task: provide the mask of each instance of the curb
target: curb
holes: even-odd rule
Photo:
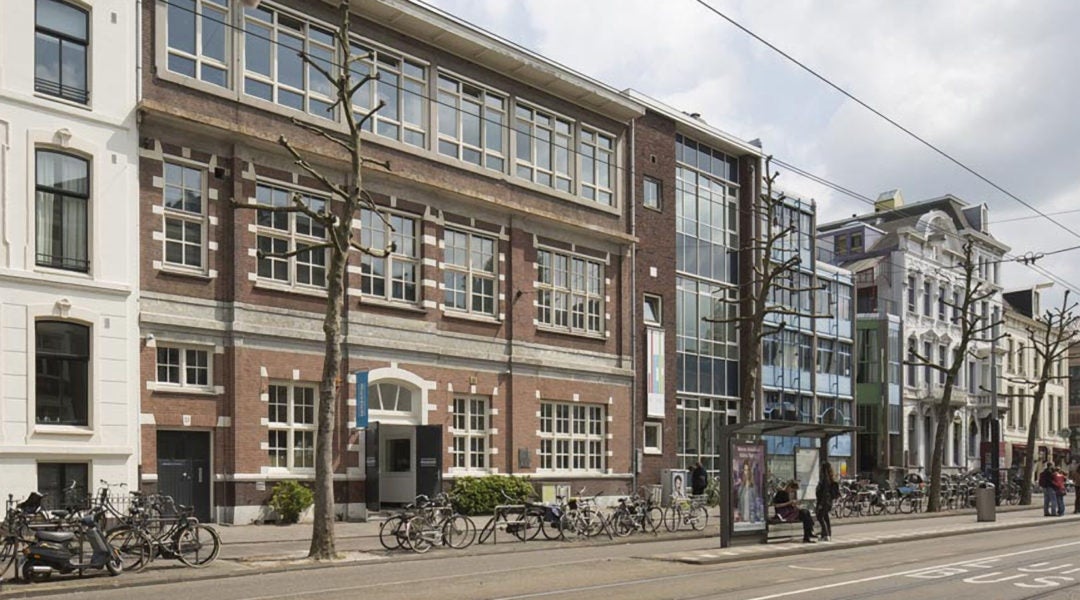
[[[1006,524],[953,531],[931,531],[899,537],[847,542],[834,542],[800,545],[789,548],[782,548],[757,554],[738,554],[697,558],[691,557],[681,558],[668,555],[658,555],[639,557],[645,559],[697,565],[711,565],[781,557],[855,548],[933,539],[1007,530],[1020,529],[1060,524],[1061,521],[1034,521],[1030,522]],[[1069,518],[1065,522],[1080,523],[1080,518]]]

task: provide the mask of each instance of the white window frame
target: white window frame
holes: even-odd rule
[[[162,179],[163,183],[162,194],[163,215],[162,220],[163,233],[162,248],[162,263],[163,268],[200,273],[207,272],[208,253],[207,226],[208,205],[207,201],[208,181],[206,169],[169,158],[163,161]],[[184,177],[189,172],[198,173],[199,212],[195,213],[184,209],[182,199],[180,208],[169,207],[167,200],[170,186],[168,173],[171,166],[180,169],[181,182],[180,191],[182,198],[185,191],[192,189],[185,186]],[[188,264],[186,250],[188,246],[199,246],[199,265]],[[182,252],[181,263],[169,260],[169,244],[179,244]],[[180,222],[181,228],[181,239],[174,239],[169,236],[169,220]],[[199,241],[196,245],[186,238],[188,224],[198,225]]]
[[[316,61],[333,76],[340,61],[334,40],[335,27],[275,6],[263,4],[256,8],[243,9],[241,20],[243,24],[242,42],[243,58],[240,62],[241,76],[236,77],[238,92],[243,96],[269,102],[286,109],[296,110],[333,122],[338,122],[337,109],[327,110],[336,100],[331,84],[316,68],[297,57],[301,62],[303,81],[299,87],[282,82],[278,73],[279,53],[294,47],[286,44],[281,38],[301,38],[301,50]],[[254,27],[269,29],[271,51],[268,57],[270,74],[262,73],[248,69],[247,43],[248,35],[266,38],[265,33],[251,32]],[[270,99],[248,91],[248,80],[256,84],[270,86]],[[282,92],[300,96],[301,108],[282,102]],[[281,24],[281,17],[300,22],[302,31]],[[329,42],[315,39],[311,34],[312,28],[329,37]],[[253,15],[267,12],[273,13],[269,22]]]
[[[575,137],[576,125],[575,121],[552,111],[517,100],[514,104],[513,118],[514,140],[513,160],[515,176],[537,184],[571,194],[576,192],[576,180],[574,174],[576,142]],[[537,143],[546,136],[548,143],[548,151],[545,158],[543,153],[538,151]],[[565,170],[558,170],[560,158],[557,148],[565,149]],[[527,140],[528,158],[520,158],[522,137]],[[562,145],[556,143],[556,139],[564,141]],[[548,162],[545,167],[542,161]]]
[[[277,253],[294,251],[302,245],[308,247],[327,242],[325,230],[322,237],[310,233],[322,227],[309,217],[299,212],[281,213],[259,210],[256,219],[256,242],[255,249]],[[257,257],[255,274],[257,281],[299,289],[325,291],[326,272],[329,267],[328,249],[314,251],[322,254],[322,262],[313,259],[313,252],[306,252],[285,258],[275,257]],[[270,206],[291,206],[293,194],[299,194],[307,206],[317,211],[327,208],[329,200],[323,197],[268,181],[259,181],[256,185],[256,197],[258,204]],[[275,277],[277,265],[285,263],[285,278]],[[315,273],[322,270],[322,285],[313,283],[316,279]],[[307,282],[300,282],[300,276],[303,271],[308,271]],[[263,190],[268,190],[269,201],[261,197]],[[268,268],[270,275],[262,275],[262,269],[265,264]],[[301,233],[301,227],[306,227],[309,233]],[[284,221],[284,227],[277,226]]]
[[[155,353],[155,386],[184,389],[188,388],[200,390],[208,390],[213,388],[213,349],[175,344],[157,343]],[[203,369],[206,373],[206,384],[191,383],[189,369]],[[163,380],[161,376],[163,367],[168,368],[178,368],[177,381],[172,381],[167,378]],[[176,364],[169,362],[163,365],[161,355],[162,351],[177,351],[177,360]],[[205,357],[205,365],[192,365],[192,355],[188,353],[202,353]]]
[[[230,16],[229,0],[190,0],[195,6],[193,17],[195,25],[194,38],[191,42],[196,52],[192,53],[171,46],[169,42],[169,29],[172,19],[167,15],[165,22],[165,64],[170,73],[183,77],[188,77],[222,89],[231,89],[231,72],[230,65],[232,56],[233,30],[233,23]],[[204,21],[208,19],[220,21],[224,37],[224,57],[220,60],[205,54],[203,41]],[[195,76],[172,69],[169,62],[173,56],[195,63]],[[224,72],[224,83],[220,83],[204,77],[204,67]],[[187,9],[171,2],[167,7],[167,11],[185,11]]]
[[[538,471],[559,472],[604,472],[607,464],[606,449],[606,434],[607,426],[605,406],[597,404],[542,401],[540,405],[540,426],[538,433],[540,443]]]
[[[510,108],[510,95],[495,91],[454,74],[441,70],[437,75],[436,128],[438,143],[435,149],[439,154],[499,172],[506,172],[509,164],[509,141],[507,136]],[[475,107],[478,120],[479,144],[466,142],[464,134],[465,106]],[[444,120],[444,111],[454,111],[453,134],[443,131],[449,128]],[[501,149],[494,149],[489,144],[489,139],[497,135]],[[475,94],[467,93],[469,89],[475,90]],[[493,104],[501,102],[501,108]],[[475,160],[466,157],[472,154]]]
[[[643,433],[642,446],[644,454],[651,455],[662,455],[663,441],[663,423],[647,421],[643,425]],[[648,445],[649,431],[651,430],[655,431],[656,441],[655,445]]]
[[[498,274],[499,240],[493,236],[484,235],[461,229],[447,227],[444,231],[444,260],[442,264],[444,275],[443,286],[443,305],[446,310],[483,316],[494,317],[498,311]],[[451,246],[451,235],[464,237],[465,246],[460,250],[464,252],[464,264],[459,264],[451,255],[456,246]],[[491,244],[490,260],[491,270],[484,270],[482,266],[476,266],[475,261],[478,245],[481,259],[489,255],[483,254],[482,245],[485,241]],[[464,307],[460,307],[450,301],[451,294],[464,296]],[[459,290],[451,279],[454,274],[463,280],[463,288]],[[478,289],[485,282],[490,283],[490,294]],[[483,310],[483,303],[487,299],[491,304],[491,310]],[[481,301],[481,309],[476,308],[477,301]]]
[[[354,82],[358,83],[363,76],[378,74],[380,79],[372,79],[359,88],[352,98],[352,106],[358,117],[363,117],[382,100],[387,104],[363,124],[363,129],[383,137],[421,148],[428,148],[428,116],[432,102],[428,97],[429,66],[426,62],[393,50],[389,50],[357,36],[350,36],[350,55],[367,57],[353,63],[352,70]],[[420,114],[417,120],[405,119],[408,105],[406,98],[411,96],[419,100]],[[396,86],[391,80],[392,76],[398,78]]]
[[[642,318],[645,323],[651,325],[661,326],[663,319],[663,300],[661,296],[650,294],[644,294],[643,301],[643,305]],[[648,315],[650,311],[653,313],[651,319]]]
[[[317,414],[319,398],[318,386],[311,384],[303,384],[279,382],[271,382],[267,389],[269,398],[267,412],[267,451],[267,463],[270,469],[307,473],[314,473],[314,460],[317,431]],[[298,396],[305,396],[310,393],[311,423],[296,419],[296,414]],[[310,446],[300,446],[309,448],[310,460],[299,461],[305,463],[309,462],[311,466],[297,465],[297,440],[298,434],[310,439]],[[270,434],[275,432],[285,432],[285,447],[272,444]],[[274,452],[280,450],[285,451],[285,464],[275,464]],[[284,420],[275,419],[275,406],[284,405]],[[282,399],[278,396],[283,390],[286,396]],[[304,401],[306,406],[307,398],[298,398]]]
[[[361,255],[361,293],[366,297],[379,299],[387,302],[404,303],[415,305],[421,301],[421,266],[420,233],[421,221],[413,216],[390,212],[382,213],[389,222],[389,226],[376,211],[368,208],[362,208],[360,218],[360,242],[362,246],[379,249],[388,247],[387,240],[394,241],[394,251],[385,257],[374,257],[368,254]],[[412,267],[412,278],[395,278],[394,272],[399,265]],[[375,282],[381,278],[383,282],[383,294],[373,294]],[[383,264],[383,275],[377,276],[372,272],[375,264]],[[401,294],[395,294],[395,285],[400,285],[402,290]],[[405,223],[411,223],[410,231],[405,231]],[[406,291],[412,285],[412,299]]]
[[[605,302],[604,289],[605,263],[597,259],[577,254],[542,247],[537,249],[537,280],[535,284],[537,299],[537,322],[541,328],[585,335],[600,335],[604,334]],[[575,275],[576,264],[583,264],[584,278]],[[575,299],[580,299],[584,310],[579,313],[574,310]],[[590,301],[596,303],[596,311],[588,309]],[[582,325],[575,325],[575,318],[580,314]],[[590,290],[589,281],[594,280],[597,288]],[[589,274],[593,267],[596,271],[595,277]],[[565,269],[559,266],[560,261],[564,261]],[[562,313],[565,323],[559,319]],[[590,323],[595,320],[595,327]]]
[[[579,195],[585,199],[609,207],[615,207],[616,163],[617,139],[615,135],[603,131],[599,129],[582,125],[579,134],[577,161],[580,185]],[[606,182],[603,181],[606,164]]]
[[[455,395],[452,400],[451,420],[452,424],[451,432],[452,440],[450,449],[452,470],[459,472],[471,471],[488,472],[490,468],[491,438],[491,402],[489,397],[472,395]],[[473,444],[482,444],[482,449],[475,448]],[[477,419],[483,420],[478,425]],[[476,409],[480,406],[482,413]]]
[[[662,208],[662,199],[663,181],[652,177],[646,176],[643,178],[642,201],[644,207],[660,211]],[[655,189],[655,197],[651,199],[650,188]]]

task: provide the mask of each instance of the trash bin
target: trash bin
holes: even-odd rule
[[[978,522],[989,522],[996,521],[996,506],[995,491],[993,487],[980,487],[975,490],[975,502]]]

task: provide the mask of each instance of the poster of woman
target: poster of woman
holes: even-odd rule
[[[732,457],[733,497],[731,501],[734,518],[734,531],[746,531],[763,529],[765,525],[764,484],[765,460],[765,449],[763,445],[745,445],[735,444],[732,448]]]

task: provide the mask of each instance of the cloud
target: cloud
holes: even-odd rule
[[[837,2],[814,0],[708,0],[711,4],[821,74],[1011,192],[1047,212],[1079,206],[1080,120],[1075,113],[1080,91],[1080,72],[1073,63],[1080,54],[1080,39],[1064,24],[1080,22],[1080,2],[1050,1],[1035,6],[1019,0],[938,2],[933,0]],[[507,2],[503,0],[437,0],[435,4],[568,66],[619,88],[632,87],[684,110],[701,113],[710,124],[744,138],[762,138],[767,151],[788,162],[871,197],[886,189],[901,188],[909,202],[952,193],[971,203],[989,202],[993,220],[1033,214],[1014,200],[894,128],[692,0],[549,0],[542,2]],[[1018,254],[1080,244],[1080,240],[1041,218],[990,229]],[[869,210],[868,205],[791,174],[782,176],[784,187],[818,199],[823,221]],[[1058,276],[1080,285],[1080,262],[1067,253],[1040,261]],[[1047,279],[1026,269],[1008,267],[1006,287]],[[1080,213],[1053,218],[1080,233]]]

